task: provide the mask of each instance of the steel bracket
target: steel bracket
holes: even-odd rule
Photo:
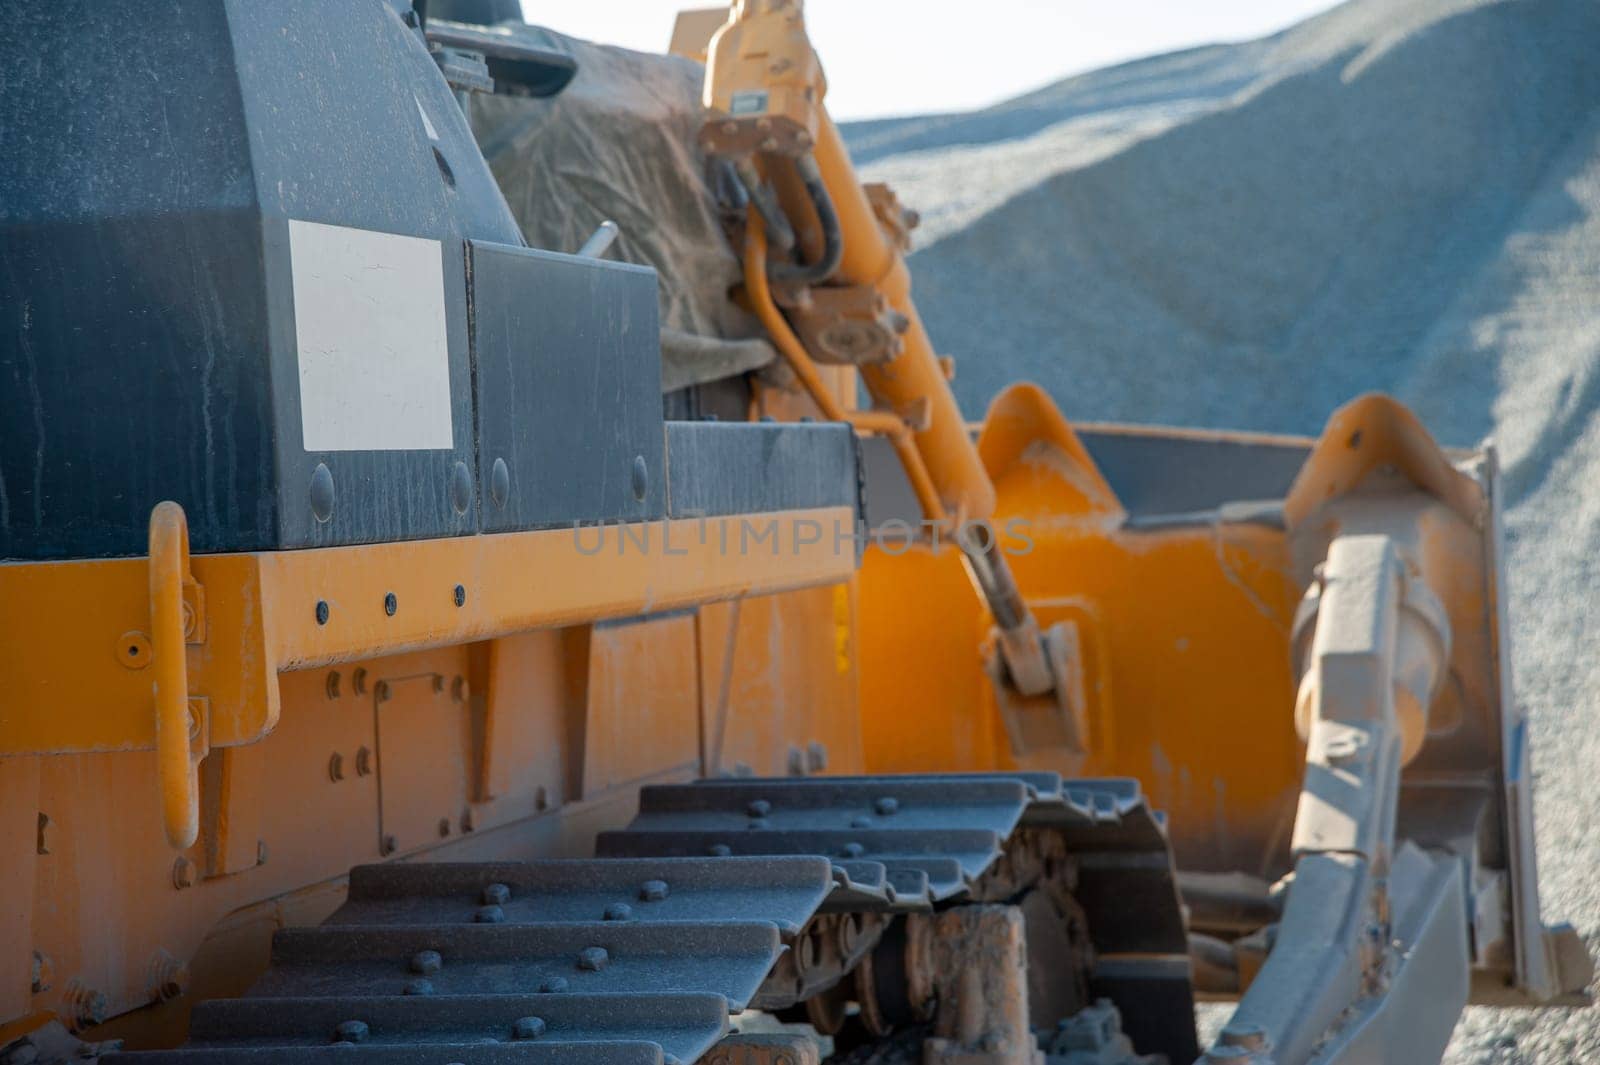
[[[1019,757],[1035,752],[1063,750],[1072,755],[1087,754],[1089,739],[1083,656],[1078,625],[1070,620],[1051,624],[1040,636],[1052,682],[1051,689],[1038,696],[1023,695],[1009,680],[1000,643],[1001,633],[996,629],[986,655],[986,665],[1013,754]]]

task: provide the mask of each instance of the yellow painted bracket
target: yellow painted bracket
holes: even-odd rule
[[[855,572],[854,511],[841,507],[297,550],[189,556],[181,508],[163,503],[151,517],[151,558],[0,563],[0,675],[7,683],[0,705],[0,755],[158,750],[172,840],[192,839],[193,761],[210,748],[250,744],[272,730],[279,716],[279,672],[487,639],[525,631],[690,607],[702,603],[839,582]]]

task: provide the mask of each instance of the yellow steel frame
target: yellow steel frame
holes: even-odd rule
[[[205,595],[205,640],[185,647],[187,695],[206,699],[210,747],[248,744],[270,732],[279,716],[278,672],[466,642],[589,620],[621,617],[846,580],[856,568],[850,508],[822,508],[733,517],[677,520],[333,548],[194,556],[193,577]],[[8,679],[7,697],[0,705],[0,755],[139,750],[157,745],[153,677],[171,678],[157,664],[165,637],[151,645],[150,560],[132,559],[0,564],[0,674]],[[757,541],[746,532],[751,522],[778,532]],[[844,530],[842,540],[828,532],[810,543],[813,528]],[[318,623],[319,603],[326,604],[326,622]]]

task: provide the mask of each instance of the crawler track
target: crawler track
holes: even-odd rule
[[[726,780],[643,788],[639,815],[627,829],[601,834],[594,860],[454,864],[394,863],[353,869],[348,902],[320,926],[277,933],[270,969],[243,998],[203,1002],[194,1009],[189,1043],[176,1050],[119,1054],[104,1060],[120,1065],[284,1065],[325,1061],[395,1065],[694,1062],[726,1033],[731,1010],[789,1008],[838,985],[874,952],[890,947],[895,917],[961,902],[1013,900],[1042,877],[1068,872],[1073,898],[1086,915],[1094,962],[1085,975],[1092,994],[1114,999],[1138,1048],[1192,1061],[1195,1051],[1184,928],[1165,834],[1132,780],[1063,781],[1053,774]]]

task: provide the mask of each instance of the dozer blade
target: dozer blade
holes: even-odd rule
[[[1138,776],[1169,816],[1174,850],[1185,873],[1200,991],[1244,999],[1216,1049],[1217,1061],[1436,1061],[1463,1007],[1470,1002],[1582,1003],[1592,964],[1572,928],[1540,923],[1526,718],[1512,700],[1495,453],[1443,451],[1405,408],[1382,396],[1361,397],[1336,413],[1318,441],[1111,427],[1074,431],[1040,390],[1016,385],[994,402],[977,441],[1000,500],[994,521],[1027,603],[1042,626],[1071,628],[1069,677],[1082,696],[1082,748],[1057,727],[1058,706],[962,676],[943,662],[982,640],[989,623],[981,611],[960,611],[961,572],[946,550],[881,546],[867,554],[863,602],[938,622],[893,628],[895,647],[920,647],[919,669],[873,670],[886,646],[866,649],[865,699],[893,709],[867,721],[869,758],[887,768],[994,763],[1078,773]],[[893,476],[867,504],[879,522],[896,511]]]

